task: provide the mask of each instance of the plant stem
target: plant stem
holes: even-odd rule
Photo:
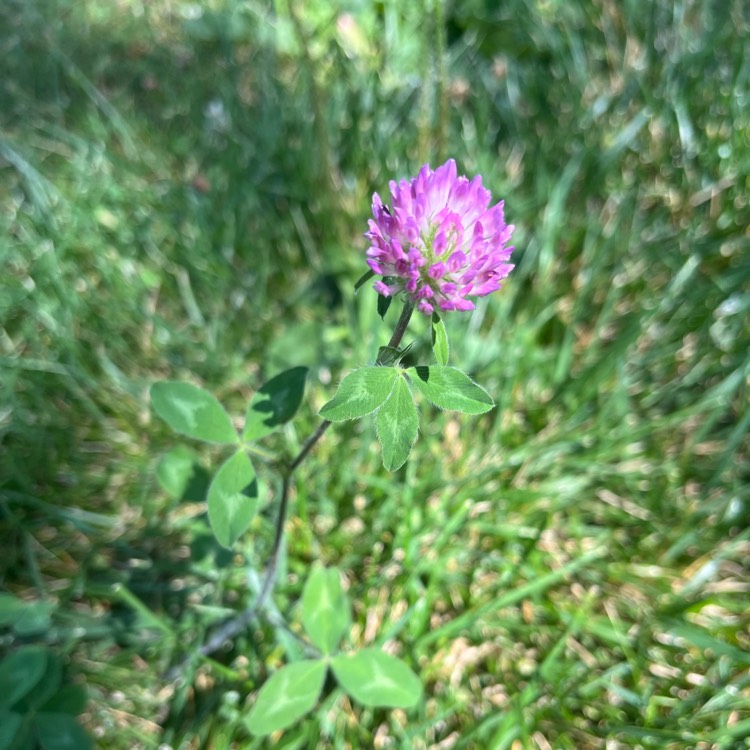
[[[254,602],[239,615],[230,619],[217,629],[214,633],[201,647],[198,652],[202,656],[208,656],[221,648],[225,643],[238,635],[262,612],[273,589],[275,582],[289,500],[289,491],[293,474],[302,463],[325,433],[332,423],[324,419],[305,442],[297,455],[285,469],[282,479],[281,494],[274,532],[273,545],[260,591]],[[395,327],[388,346],[395,348],[400,344],[406,331],[414,309],[413,302],[407,300]],[[179,668],[170,672],[167,677],[173,677]]]
[[[291,463],[288,470],[290,476],[304,460],[311,450],[322,437],[332,423],[327,420],[323,420],[316,430],[306,441],[297,456]]]
[[[410,321],[414,308],[413,303],[408,299],[405,304],[388,345],[393,348],[397,348],[401,341]]]

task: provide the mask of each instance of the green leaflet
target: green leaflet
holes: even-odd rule
[[[300,405],[303,398],[307,367],[295,367],[277,375],[261,386],[249,403],[242,437],[246,441],[256,440],[269,434],[293,417]]]
[[[162,488],[172,497],[176,499],[182,498],[193,476],[198,457],[196,453],[186,446],[178,446],[164,455],[159,462],[156,469],[157,480]]]
[[[302,623],[307,634],[315,646],[325,655],[330,654],[336,650],[343,636],[351,624],[350,604],[341,584],[341,574],[337,568],[326,569],[317,564],[306,581],[302,599]]]
[[[394,471],[401,467],[406,461],[417,436],[419,423],[417,410],[410,390],[403,375],[399,377],[388,399],[379,410],[376,419],[376,429],[382,448],[383,462],[386,469]]]
[[[488,411],[494,407],[494,401],[486,391],[471,380],[466,374],[455,368],[444,366],[418,366],[407,369],[408,375],[413,385],[432,403],[439,408],[471,414],[480,414]]]
[[[229,458],[219,469],[208,490],[208,515],[214,534],[221,545],[229,549],[249,526],[257,510],[258,494],[254,468],[244,451],[239,451]]]
[[[73,717],[65,713],[42,712],[36,715],[34,723],[39,744],[42,750],[90,750],[93,746],[93,741]]]
[[[6,709],[10,710],[16,702],[27,696],[37,688],[45,673],[48,663],[48,654],[45,648],[40,646],[24,646],[5,657],[0,663],[0,710]]]
[[[320,416],[330,421],[341,421],[359,418],[371,413],[377,409],[388,397],[398,376],[398,371],[391,367],[370,366],[358,369],[346,376],[341,383],[333,399],[326,404],[320,411]]]
[[[365,706],[376,707],[406,708],[416,705],[422,694],[422,686],[418,677],[403,661],[376,648],[367,648],[351,654],[341,654],[334,657],[331,662],[331,667],[341,687],[357,701]]]
[[[437,313],[433,313],[432,318],[432,343],[433,351],[438,362],[442,366],[447,365],[449,360],[449,344],[445,325]]]
[[[153,384],[150,392],[152,403],[157,414],[175,431],[195,439],[213,443],[224,443],[228,444],[240,442],[238,436],[227,413],[215,397],[203,389],[191,384],[177,381],[160,381]]]
[[[321,692],[327,670],[326,661],[316,659],[302,661],[286,665],[273,674],[269,680],[261,687],[255,704],[250,712],[247,721],[248,729],[255,735],[268,735],[275,731],[288,727],[311,710],[317,701]]]

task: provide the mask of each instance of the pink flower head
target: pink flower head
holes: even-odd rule
[[[451,159],[434,171],[426,164],[414,180],[389,183],[394,208],[386,207],[376,192],[373,197],[373,218],[369,222],[369,230],[364,236],[372,243],[367,252],[367,263],[375,273],[387,278],[377,281],[373,288],[384,297],[404,291],[422,312],[430,316],[437,308],[443,311],[475,309],[470,296],[481,297],[500,289],[500,283],[515,266],[509,262],[513,247],[507,247],[514,227],[505,224],[502,201],[490,208],[491,194],[482,184],[481,175],[469,180],[465,176],[458,177],[455,161]]]

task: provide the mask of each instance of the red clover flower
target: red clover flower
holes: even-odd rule
[[[384,277],[373,285],[378,294],[388,297],[404,291],[422,313],[430,315],[438,308],[443,311],[468,311],[476,307],[468,296],[483,297],[501,288],[501,282],[515,266],[509,262],[514,247],[506,247],[515,227],[505,224],[502,201],[490,208],[491,192],[482,186],[482,178],[478,175],[470,181],[464,176],[458,177],[455,161],[451,159],[433,171],[426,164],[412,181],[389,182],[394,208],[384,205],[377,192],[373,196],[373,219],[369,220],[369,230],[364,236],[372,243],[367,252],[367,263],[373,272]]]

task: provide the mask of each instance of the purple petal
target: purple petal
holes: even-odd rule
[[[446,271],[446,264],[442,262],[438,262],[433,264],[430,268],[428,272],[429,277],[437,280],[441,278],[445,275]]]
[[[391,287],[381,280],[377,280],[373,285],[373,289],[379,294],[383,296],[388,297],[392,296],[392,292]]]
[[[436,256],[441,256],[444,252],[447,246],[447,239],[445,231],[442,228],[437,234],[433,243],[433,249]]]
[[[467,257],[462,251],[456,250],[449,257],[447,262],[448,272],[455,273],[467,263]]]
[[[475,309],[475,305],[470,300],[464,299],[455,299],[455,309],[461,311],[469,311]]]

